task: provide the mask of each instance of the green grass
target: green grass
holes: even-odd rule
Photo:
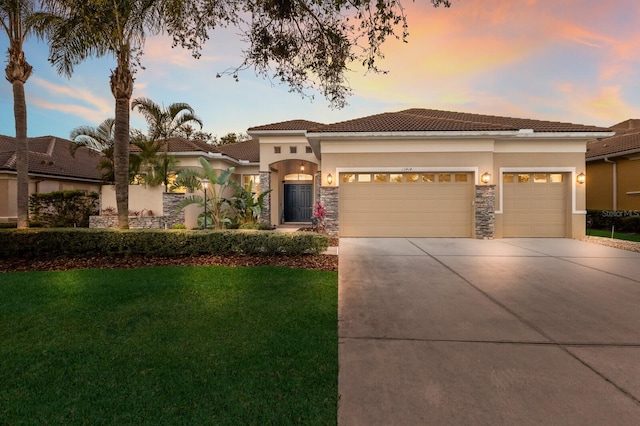
[[[124,270],[86,270],[0,274],[0,424],[119,424],[199,424],[279,424],[335,424],[337,409],[337,273],[270,267],[240,268],[212,267],[177,267]]]
[[[629,234],[614,232],[613,238],[616,239],[631,241],[640,242],[640,234]],[[592,236],[597,236],[611,238],[611,231],[602,230],[588,229],[586,234]]]

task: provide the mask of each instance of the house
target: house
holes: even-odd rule
[[[76,145],[68,140],[51,136],[28,138],[29,178],[29,194],[44,193],[65,190],[100,191],[101,183],[101,173],[97,167],[102,155],[87,148],[80,148],[75,152],[75,156],[71,154],[71,147]],[[17,187],[15,145],[15,139],[11,137],[0,135],[0,222],[17,222]]]
[[[328,232],[344,237],[461,237],[484,238],[521,237],[556,237],[579,238],[585,235],[585,156],[587,141],[613,136],[612,129],[576,124],[422,109],[409,109],[403,111],[380,114],[332,124],[295,120],[252,127],[247,131],[259,145],[259,180],[262,190],[271,189],[262,217],[272,224],[309,222],[314,201],[322,202],[327,212],[325,221]]]
[[[640,210],[640,120],[630,119],[612,126],[610,130],[615,131],[615,136],[608,137],[587,143],[586,161],[587,173],[587,209],[606,210],[636,211]]]

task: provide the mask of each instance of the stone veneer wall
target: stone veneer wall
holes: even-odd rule
[[[476,185],[475,190],[475,237],[478,239],[493,239],[495,232],[495,185]]]
[[[271,192],[264,197],[263,202],[264,200],[263,208],[260,214],[260,220],[271,225]],[[271,181],[270,180],[271,174],[269,172],[259,171],[260,185],[260,192],[264,192],[270,190]]]
[[[173,225],[178,224],[185,224],[185,215],[183,209],[178,209],[179,203],[183,201],[185,197],[185,194],[179,193],[163,193],[163,208],[164,226],[170,229]]]
[[[186,194],[174,193],[163,193],[163,216],[129,216],[129,229],[169,229],[176,224],[185,224],[184,210],[178,211],[177,206],[184,198]],[[89,228],[118,228],[118,220],[117,216],[90,216]]]
[[[164,229],[164,217],[160,216],[145,216],[141,217],[129,216],[129,229]],[[90,216],[89,228],[118,228],[118,216]]]
[[[321,186],[319,189],[319,200],[323,205],[326,212],[325,217],[325,228],[328,234],[332,236],[337,236],[339,228],[338,211],[339,187],[329,186]]]

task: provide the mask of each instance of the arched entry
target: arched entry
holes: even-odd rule
[[[280,162],[270,164],[272,183],[277,180],[278,184],[273,186],[274,190],[272,194],[271,202],[271,206],[277,213],[277,223],[311,223],[313,204],[315,200],[315,182],[318,171],[318,165],[309,161],[299,160],[285,160]]]

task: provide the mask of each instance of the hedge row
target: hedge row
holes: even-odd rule
[[[57,229],[36,229],[0,230],[0,258],[49,259],[63,257],[80,257],[103,256],[120,257],[134,255],[169,257],[189,256],[206,254],[217,255],[236,254],[259,255],[281,255],[319,254],[327,249],[329,241],[328,236],[307,232],[286,233],[265,231],[208,231],[81,229]]]
[[[587,210],[587,225],[588,229],[610,230],[615,227],[616,232],[636,233],[640,234],[640,211],[636,210],[620,210],[616,211],[610,210]]]

